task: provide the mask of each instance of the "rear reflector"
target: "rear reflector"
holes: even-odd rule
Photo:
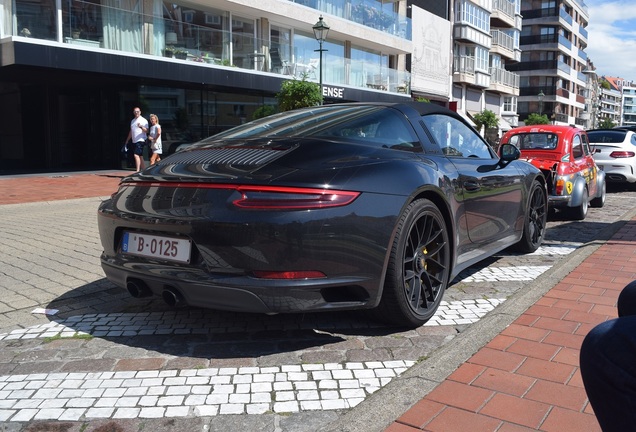
[[[322,278],[326,277],[324,273],[317,271],[279,271],[281,272],[273,271],[254,271],[253,274],[254,277],[264,279],[311,279]]]

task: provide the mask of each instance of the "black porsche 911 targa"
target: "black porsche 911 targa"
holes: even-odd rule
[[[363,103],[328,105],[276,114],[229,130],[206,139],[122,180],[118,191],[98,209],[99,232],[104,251],[100,259],[107,278],[136,297],[161,295],[166,302],[214,309],[262,313],[280,313],[372,309],[381,317],[399,325],[420,326],[433,316],[450,281],[465,268],[510,246],[527,253],[539,248],[546,230],[547,204],[545,179],[537,168],[519,159],[519,151],[513,145],[503,145],[499,155],[456,113],[431,103]]]

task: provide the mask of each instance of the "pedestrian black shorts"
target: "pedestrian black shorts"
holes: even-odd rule
[[[134,154],[139,155],[143,155],[143,150],[145,145],[145,141],[142,141],[134,143]]]

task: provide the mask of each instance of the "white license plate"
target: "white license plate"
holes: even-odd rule
[[[130,232],[124,232],[122,244],[122,252],[128,254],[162,259],[184,263],[189,263],[191,254],[191,240],[181,238],[160,236]]]

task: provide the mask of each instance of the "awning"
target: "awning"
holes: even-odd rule
[[[504,132],[509,130],[513,128],[513,126],[506,120],[502,117],[497,115],[499,122],[498,126],[500,130]]]

